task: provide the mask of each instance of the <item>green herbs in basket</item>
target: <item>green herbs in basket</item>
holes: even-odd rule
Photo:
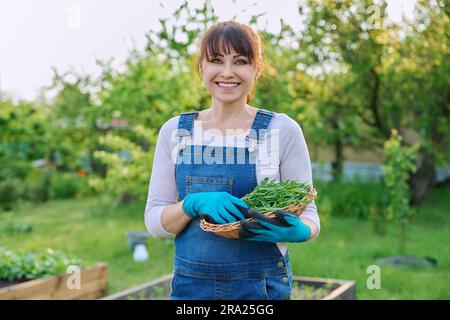
[[[294,180],[279,182],[270,179],[266,177],[252,192],[241,198],[248,206],[263,213],[279,210],[290,205],[303,205],[308,204],[313,201],[306,198],[310,191],[311,185],[304,183],[300,183]]]

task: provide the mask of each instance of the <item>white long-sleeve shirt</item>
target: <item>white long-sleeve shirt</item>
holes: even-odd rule
[[[279,181],[294,180],[303,183],[313,184],[310,158],[306,142],[301,128],[298,123],[284,113],[275,113],[267,130],[266,140],[256,146],[256,172],[258,185],[266,177]],[[178,125],[179,115],[168,120],[160,129],[155,151],[152,171],[149,185],[148,196],[145,211],[145,225],[150,234],[154,237],[168,237],[173,235],[162,227],[161,218],[163,209],[167,206],[177,202],[177,188],[174,169],[178,150],[178,141],[175,136]],[[198,145],[240,147],[245,146],[245,136],[250,132],[248,131],[232,135],[222,135],[212,130],[203,130],[201,121],[194,120],[192,139],[187,140],[186,145]],[[320,231],[320,220],[314,201],[304,210],[301,217],[312,221],[317,227],[316,239]],[[277,243],[280,250],[284,255],[287,250],[287,243]]]

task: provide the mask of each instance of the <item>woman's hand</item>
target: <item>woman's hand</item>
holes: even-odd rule
[[[308,240],[311,235],[311,230],[309,226],[302,222],[296,214],[285,210],[278,210],[274,213],[280,220],[270,218],[250,208],[245,215],[248,219],[250,217],[255,218],[256,222],[251,222],[243,219],[240,223],[240,229],[239,233],[241,238],[252,241],[262,241],[275,243],[280,242],[303,242]]]
[[[198,217],[205,218],[208,222],[222,224],[238,221],[245,218],[235,205],[239,205],[245,208],[248,208],[244,201],[226,192],[200,192],[198,193],[192,193],[187,195],[184,199],[182,207],[185,213],[192,218]]]

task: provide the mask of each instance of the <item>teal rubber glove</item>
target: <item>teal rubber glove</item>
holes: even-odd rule
[[[239,233],[241,238],[252,241],[262,241],[275,243],[280,242],[302,242],[306,241],[310,238],[311,232],[310,227],[303,223],[295,213],[283,210],[278,210],[274,213],[280,220],[270,218],[251,208],[240,207],[239,210],[243,213],[246,218],[255,218],[256,222],[252,222],[245,220],[240,221],[240,228]]]
[[[248,205],[242,200],[226,192],[200,192],[198,193],[192,193],[187,195],[184,199],[182,207],[187,215],[194,218],[197,217],[203,218],[207,221],[211,223],[224,224],[238,221],[245,218],[236,205],[239,205],[244,208],[248,208]]]

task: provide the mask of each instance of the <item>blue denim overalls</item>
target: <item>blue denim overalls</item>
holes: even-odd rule
[[[171,285],[171,299],[220,300],[249,299],[256,300],[279,299],[290,299],[292,280],[288,254],[283,256],[275,243],[226,238],[202,230],[199,225],[199,217],[191,221],[182,232],[175,237],[174,275]],[[260,139],[264,139],[267,128],[273,116],[271,112],[259,108],[252,125],[252,129],[247,137],[245,147],[215,147],[200,145],[186,145],[182,142],[179,150],[175,167],[175,175],[180,202],[188,193],[225,191],[239,198],[252,191],[257,185],[255,157],[256,157],[255,147]],[[192,135],[193,125],[197,112],[190,112],[181,114],[178,126],[177,136],[181,142],[186,137]],[[224,160],[209,164],[203,163],[202,156],[207,146],[209,154]]]

